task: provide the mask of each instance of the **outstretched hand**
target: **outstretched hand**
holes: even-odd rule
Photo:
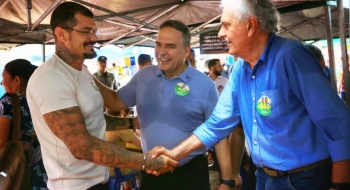
[[[154,159],[160,156],[164,158],[164,165],[163,169],[159,171],[147,170],[145,171],[149,174],[152,174],[156,176],[170,171],[171,172],[173,171],[178,164],[178,163],[175,159],[175,155],[169,150],[162,146],[157,146],[155,147],[147,153],[149,155]]]

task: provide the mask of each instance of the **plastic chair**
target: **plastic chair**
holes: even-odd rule
[[[122,174],[119,168],[114,168],[115,173],[116,177],[110,177],[109,180],[109,185],[111,190],[120,190],[124,190],[124,187],[123,182],[127,181],[132,180],[133,188],[134,190],[138,190],[137,185],[136,179],[136,175],[135,174],[131,174],[123,175]],[[121,188],[122,186],[122,189]]]

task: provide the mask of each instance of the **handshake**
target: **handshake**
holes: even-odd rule
[[[169,172],[173,172],[173,171],[178,165],[178,163],[175,157],[175,154],[170,150],[169,150],[162,146],[156,146],[151,150],[147,153],[147,157],[152,158],[150,159],[143,158],[146,162],[147,163],[141,167],[144,171],[145,169],[148,174],[152,174],[156,176]]]

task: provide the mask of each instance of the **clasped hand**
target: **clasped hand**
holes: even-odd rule
[[[155,147],[146,154],[150,155],[153,159],[161,155],[164,159],[164,165],[162,170],[158,171],[149,170],[145,169],[148,174],[152,174],[156,176],[166,173],[170,171],[171,172],[176,168],[174,167],[178,166],[178,162],[176,161],[174,153],[162,146],[157,146]]]

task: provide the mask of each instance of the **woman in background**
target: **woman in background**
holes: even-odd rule
[[[32,145],[29,150],[30,152],[30,157],[28,160],[28,167],[32,183],[32,190],[43,190],[47,189],[47,175],[43,163],[41,155],[40,145],[35,133],[29,109],[26,98],[26,92],[27,82],[37,66],[33,65],[28,61],[23,59],[17,59],[10,62],[5,65],[4,70],[2,74],[3,79],[1,83],[4,87],[6,93],[1,97],[0,102],[0,150],[4,145],[4,144],[10,140],[11,131],[12,131],[13,108],[11,99],[8,93],[16,93],[19,97],[20,103],[21,117],[21,130],[23,134],[21,139],[24,145],[25,145],[32,141]]]

